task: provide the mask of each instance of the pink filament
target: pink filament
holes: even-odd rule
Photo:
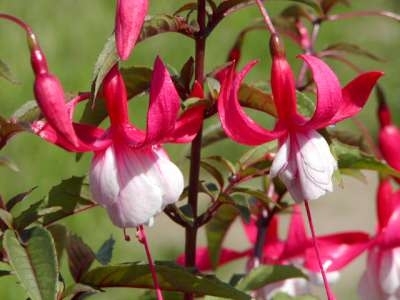
[[[149,265],[153,280],[154,286],[156,292],[157,298],[157,300],[163,300],[163,296],[159,284],[155,267],[150,251],[147,241],[146,235],[144,229],[142,225],[140,225],[137,229],[137,235],[139,242],[143,244],[145,249],[146,254]]]
[[[326,276],[326,273],[323,267],[316,238],[314,227],[312,219],[311,213],[308,202],[306,199],[304,202],[307,214],[307,216],[311,233],[314,247],[321,273],[327,297],[328,300],[335,300],[335,297],[332,292],[330,288],[330,286]]]

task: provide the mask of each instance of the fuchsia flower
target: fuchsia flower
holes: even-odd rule
[[[140,34],[142,26],[144,22],[147,13],[148,7],[148,0],[117,0],[116,14],[115,21],[115,35],[117,51],[119,56],[122,60],[126,60],[129,56]]]
[[[332,175],[337,167],[336,161],[332,155],[327,143],[317,130],[336,123],[352,116],[359,112],[364,105],[376,81],[383,74],[379,72],[369,72],[360,75],[342,89],[336,76],[330,68],[321,60],[314,56],[304,55],[299,56],[308,64],[312,72],[317,90],[316,110],[311,118],[306,118],[298,113],[296,105],[296,92],[293,74],[277,36],[273,35],[271,39],[272,64],[271,77],[271,88],[278,115],[277,123],[272,131],[266,129],[257,124],[249,117],[245,113],[239,104],[237,95],[242,81],[255,63],[250,63],[239,73],[235,74],[233,65],[229,70],[222,83],[218,104],[219,114],[223,128],[229,137],[240,143],[248,145],[260,145],[278,138],[279,148],[270,170],[271,176],[279,176],[296,202],[315,199],[332,190]]]
[[[203,107],[196,107],[186,111],[179,119],[180,100],[169,74],[161,60],[156,58],[151,82],[149,108],[147,115],[147,127],[145,132],[137,128],[129,122],[128,115],[127,96],[124,81],[117,67],[113,67],[103,81],[103,94],[111,124],[110,128],[106,130],[72,122],[72,116],[74,108],[79,101],[85,99],[88,95],[79,96],[65,106],[70,115],[69,123],[74,129],[73,134],[77,144],[72,144],[68,138],[46,121],[37,121],[31,126],[34,132],[48,141],[70,151],[79,152],[94,152],[90,173],[90,186],[94,199],[100,204],[106,208],[109,215],[115,225],[121,227],[134,227],[151,222],[153,216],[161,211],[166,205],[177,201],[185,185],[181,171],[169,159],[161,144],[167,142],[185,143],[191,141],[195,136],[198,130],[202,119]],[[43,113],[47,120],[46,109]]]
[[[392,121],[391,114],[388,108],[387,104],[382,101],[379,103],[378,114],[380,126],[379,135],[379,147],[384,158],[390,166],[400,171],[400,143],[399,145],[400,137],[400,132],[399,128],[394,125]]]
[[[359,284],[359,294],[362,300],[388,300],[400,298],[400,237],[399,233],[400,223],[400,190],[394,191],[391,184],[390,179],[382,179],[379,185],[377,196],[377,214],[378,220],[377,231],[372,240],[371,246],[368,253],[367,266]]]
[[[318,278],[320,270],[314,249],[312,239],[307,234],[299,205],[295,205],[292,212],[287,235],[285,239],[281,239],[278,233],[279,215],[275,215],[271,220],[267,228],[265,235],[265,243],[263,246],[263,259],[260,263],[265,265],[286,264],[294,264],[303,268],[308,271],[311,277]],[[328,274],[337,276],[337,271],[339,271],[356,258],[369,246],[370,238],[368,234],[357,231],[344,232],[316,237],[320,248],[320,252],[325,270]],[[252,218],[250,223],[243,223],[246,235],[251,245],[250,247],[241,251],[227,248],[223,248],[221,251],[218,264],[220,266],[241,258],[247,257],[250,261],[254,261],[254,247],[256,243],[258,227],[256,218]],[[295,278],[266,287],[257,292],[267,294],[277,291],[277,287],[282,291],[294,291],[303,293],[307,291],[308,287],[304,284],[304,280]],[[197,249],[196,258],[197,256],[196,267],[203,271],[212,269],[212,265],[207,247],[201,247]],[[177,260],[179,264],[184,264],[184,255],[181,255]]]

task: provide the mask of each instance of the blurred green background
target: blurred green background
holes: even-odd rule
[[[93,66],[103,45],[113,29],[114,15],[114,1],[86,0],[37,0],[33,1],[13,0],[2,0],[0,4],[0,11],[16,15],[31,25],[38,37],[51,69],[61,79],[66,91],[75,92],[89,90]],[[1,151],[0,156],[10,157],[18,166],[21,172],[13,172],[6,168],[0,168],[0,194],[5,199],[36,186],[38,187],[29,199],[38,200],[46,196],[49,189],[60,181],[73,175],[81,176],[87,173],[91,155],[87,154],[79,163],[75,163],[75,156],[44,142],[35,136],[23,133],[17,136]],[[366,17],[323,24],[317,46],[317,50],[336,42],[354,42],[384,58],[386,62],[375,62],[362,58],[354,58],[354,62],[360,62],[365,70],[375,69],[384,71],[386,76],[380,81],[385,90],[396,120],[400,122],[400,85],[399,68],[400,26],[395,21],[377,17]],[[341,189],[312,204],[318,232],[325,233],[343,229],[359,229],[373,231],[375,221],[374,202],[376,178],[375,174],[367,174],[368,182],[364,184],[352,179],[345,180]],[[15,86],[4,80],[0,80],[0,114],[8,118],[17,108],[27,101],[33,99],[33,78],[24,34],[21,29],[8,22],[0,20],[0,58],[10,66],[20,83]],[[111,235],[117,240],[113,262],[145,260],[144,252],[140,245],[134,241],[129,243],[125,242],[121,231],[114,228],[101,207],[63,221],[72,231],[81,236],[87,244],[96,249]],[[156,55],[160,55],[166,63],[179,70],[189,56],[193,55],[193,41],[176,34],[164,34],[145,41],[137,46],[126,66],[135,65],[151,66]],[[224,62],[227,54],[241,28],[251,23],[259,14],[255,8],[247,8],[225,19],[210,37],[207,44],[206,63],[207,72]],[[183,230],[161,215],[149,231],[151,246],[157,260],[174,259],[183,249]],[[247,80],[266,81],[269,77],[268,35],[265,31],[259,31],[247,35],[243,52],[242,64],[257,57],[260,61]],[[363,265],[363,258],[344,271],[343,279],[334,287],[339,299],[355,299],[355,291]],[[400,13],[400,2],[396,0],[353,1],[351,9],[340,5],[334,12],[343,12],[352,10],[383,9]],[[0,299],[25,299],[26,295],[14,276],[0,277]],[[150,2],[150,14],[171,13],[181,6],[185,1],[158,0]],[[92,299],[135,299],[136,291],[129,289],[110,289],[104,294],[95,295]],[[360,118],[372,132],[376,135],[375,100],[372,96],[366,110],[361,113]],[[208,151],[226,155],[230,158],[236,157],[243,149],[227,141]],[[146,104],[144,98],[131,105],[132,120],[143,127]],[[247,243],[240,228],[236,226],[229,235],[227,243],[239,249],[247,248]],[[342,82],[346,82],[356,74],[348,68],[332,62]],[[169,147],[172,157],[187,172],[187,162],[182,157],[182,148]],[[289,4],[289,1],[270,1],[268,7],[273,15]],[[300,51],[287,41],[289,58],[298,69],[299,63],[295,56]],[[68,283],[72,283],[65,264],[62,271]],[[238,272],[243,271],[243,264],[235,264],[233,268]],[[220,276],[232,273],[231,269],[224,267]],[[347,120],[343,126],[349,129],[354,129],[354,125]],[[200,243],[204,243],[204,236],[200,235]]]

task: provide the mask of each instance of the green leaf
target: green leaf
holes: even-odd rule
[[[25,210],[19,215],[14,219],[14,228],[18,230],[21,230],[27,227],[38,220],[41,216],[40,212],[40,208],[43,203],[43,199],[39,201],[34,203],[31,206]]]
[[[11,170],[15,172],[19,172],[19,169],[15,162],[14,162],[10,159],[4,156],[0,156],[0,166],[4,166]]]
[[[2,60],[0,58],[0,77],[2,77],[10,82],[14,84],[17,84],[18,82],[15,76],[11,71],[11,70],[7,64]]]
[[[261,190],[256,190],[252,188],[242,187],[235,187],[232,189],[232,193],[239,193],[246,194],[258,200],[267,205],[273,201],[267,196],[267,193]]]
[[[200,161],[200,166],[210,174],[217,182],[221,190],[223,188],[224,184],[224,180],[223,176],[219,170],[217,168],[210,164],[204,161]]]
[[[13,228],[13,215],[12,217],[11,213],[4,209],[0,209],[0,220],[4,223],[5,227],[0,222],[0,228]]]
[[[22,126],[13,120],[7,120],[0,116],[0,149],[4,147],[8,141],[9,140],[15,135],[25,130]]]
[[[246,107],[258,110],[269,114],[276,117],[277,115],[276,109],[271,93],[266,92],[257,87],[242,83],[240,87],[239,93],[238,95],[240,104]]]
[[[206,228],[206,232],[207,242],[210,258],[212,266],[215,270],[218,264],[223,241],[227,232],[235,219],[239,215],[239,211],[235,206],[231,205],[222,205],[217,211],[211,220],[207,223]]]
[[[47,229],[51,234],[54,242],[57,255],[57,258],[59,265],[61,260],[64,250],[66,246],[67,238],[67,230],[65,226],[60,224],[54,224],[49,226],[48,225]]]
[[[253,165],[261,160],[262,162],[262,160],[266,161],[265,155],[268,153],[275,151],[277,147],[277,143],[274,141],[266,143],[265,143],[259,146],[253,147],[252,147],[246,152],[241,156],[238,162],[241,169],[243,170]]]
[[[185,89],[188,91],[190,91],[192,79],[194,74],[194,61],[193,57],[189,57],[188,59],[183,66],[180,71],[180,78],[179,76],[180,81]]]
[[[94,102],[97,96],[100,87],[105,77],[111,69],[119,60],[116,49],[115,40],[114,35],[111,35],[106,42],[102,50],[99,55],[95,64],[93,73],[91,89],[92,96],[91,101],[88,102],[88,105],[93,106],[93,102]]]
[[[202,140],[202,147],[204,148],[213,144],[220,141],[227,139],[227,136],[225,132],[222,128],[219,122],[217,123],[207,127],[204,131],[203,137]]]
[[[289,1],[304,4],[309,6],[314,9],[317,13],[321,14],[322,13],[322,9],[319,0],[287,0]]]
[[[56,256],[56,252],[51,235],[47,230],[41,227],[35,227],[27,232],[28,236],[21,244],[12,230],[7,230],[4,235],[4,247],[6,251],[12,267],[21,284],[26,290],[29,296],[33,300],[47,300],[56,299],[58,276],[58,268]]]
[[[281,12],[280,16],[284,18],[287,22],[295,24],[296,20],[301,19],[299,18],[304,17],[311,21],[313,21],[314,17],[307,8],[302,5],[301,5],[293,4],[295,5],[291,5],[285,9]],[[296,27],[296,32],[295,36],[299,35],[298,30]]]
[[[347,0],[322,0],[321,2],[321,6],[323,11],[325,14],[329,12],[334,6],[340,3],[345,5],[350,6],[350,2]]]
[[[159,262],[155,264],[160,287],[162,290],[171,291],[179,291],[189,293],[195,293],[198,295],[212,295],[231,299],[244,300],[248,300],[251,298],[244,293],[221,281],[214,276],[195,273],[183,267],[170,263],[161,263]],[[118,287],[146,288],[153,289],[153,281],[148,264],[131,263],[122,265],[100,267],[92,270],[83,275],[80,282],[97,288]]]
[[[96,259],[103,265],[107,265],[111,261],[112,255],[113,250],[115,242],[115,240],[112,236],[104,242],[96,254]]]
[[[215,10],[213,14],[213,18],[215,18],[218,16],[225,16],[232,12],[239,10],[239,9],[249,5],[253,4],[251,0],[226,0],[221,2]]]
[[[74,177],[64,180],[59,184],[53,187],[52,188],[49,193],[46,207],[61,207],[62,209],[54,213],[45,216],[43,222],[46,225],[62,218],[72,215],[77,211],[96,206],[97,204],[91,201],[89,196],[88,185],[84,181],[84,177]]]
[[[150,84],[152,75],[152,69],[145,67],[133,66],[129,68],[122,68],[121,73],[124,79],[126,85],[128,97],[129,99],[138,95],[146,91],[150,88]]]
[[[239,282],[236,287],[241,290],[248,291],[259,289],[268,284],[287,279],[300,277],[307,278],[307,276],[300,270],[292,266],[284,265],[264,265],[253,269],[245,276]]]
[[[209,156],[205,158],[205,159],[214,161],[219,163],[226,168],[229,173],[234,174],[236,173],[236,169],[232,162],[226,159],[221,156],[217,155],[213,156]]]
[[[305,116],[309,116],[309,117],[314,113],[315,109],[315,101],[310,98],[308,94],[302,92],[296,91],[297,99],[297,108],[300,113],[301,114]]]
[[[143,25],[141,33],[138,39],[140,41],[142,41],[153,36],[163,33],[170,32],[180,33],[187,36],[192,37],[194,33],[193,29],[190,25],[186,23],[185,19],[179,16],[176,16],[164,14],[159,14],[161,15],[149,16],[147,18]]]
[[[90,247],[83,242],[81,238],[75,235],[69,235],[67,239],[66,248],[68,255],[68,263],[71,274],[76,282],[80,282],[81,277],[90,267],[93,262],[96,258],[96,256]]]
[[[81,300],[87,298],[87,297],[100,292],[100,291],[93,288],[89,286],[78,283],[70,286],[64,291],[62,295],[62,299]]]
[[[26,199],[26,197],[30,195],[37,187],[34,187],[29,190],[25,192],[18,194],[10,199],[7,203],[6,205],[6,209],[9,211],[11,211],[15,205],[16,205],[20,202]]]
[[[331,149],[334,155],[337,157],[339,169],[356,169],[371,170],[376,171],[383,175],[387,175],[394,176],[400,178],[400,172],[392,168],[388,165],[383,162],[378,160],[374,157],[364,153],[358,148],[343,144],[337,141],[333,141],[331,145]]]
[[[383,59],[367,50],[362,48],[359,46],[355,44],[344,42],[340,43],[338,43],[330,45],[323,50],[322,52],[324,52],[324,56],[329,56],[330,51],[331,52],[337,53],[339,52],[348,54],[352,54],[360,56],[363,56],[376,61],[384,62],[384,59]]]
[[[41,118],[41,111],[37,104],[36,100],[31,100],[26,102],[15,111],[11,117],[11,119],[29,130],[30,130],[30,123],[31,123]]]
[[[195,10],[197,10],[197,2],[190,2],[183,5],[174,12],[173,15],[178,15],[182,13],[182,12],[189,11],[189,13],[190,13]]]

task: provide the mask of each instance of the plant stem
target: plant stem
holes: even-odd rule
[[[266,235],[267,229],[272,218],[269,216],[268,212],[264,209],[263,209],[258,218],[257,223],[257,233],[256,242],[254,248],[254,256],[261,264],[263,261],[263,252],[264,246],[266,242]]]
[[[320,269],[321,274],[322,276],[325,289],[327,297],[328,300],[335,300],[335,298],[330,288],[330,286],[326,276],[326,273],[323,266],[321,259],[317,242],[316,237],[315,231],[312,219],[311,210],[310,212],[309,204],[307,200],[305,200],[304,203],[306,209],[308,221],[312,237],[312,239],[315,251]]]
[[[146,254],[150,270],[152,275],[154,286],[156,292],[157,300],[163,300],[163,296],[161,290],[158,280],[156,271],[153,259],[152,258],[149,247],[147,241],[146,235],[144,229],[142,225],[140,225],[137,229],[137,234],[139,242],[143,244],[145,249]]]
[[[196,220],[198,216],[198,186],[200,170],[201,147],[202,141],[202,125],[198,133],[191,146],[191,161],[189,179],[188,204],[190,205],[194,219],[193,226],[187,226],[185,233],[185,265],[188,267],[194,267],[196,262],[197,229],[198,229]],[[197,0],[197,19],[199,27],[199,31],[195,38],[195,79],[203,88],[204,74],[205,44],[206,12],[206,0]],[[186,300],[190,300],[194,299],[194,293],[186,293],[184,299]]]
[[[262,15],[267,29],[271,34],[272,35],[277,35],[277,33],[275,27],[274,27],[272,22],[261,0],[255,0],[256,3],[259,8]]]

